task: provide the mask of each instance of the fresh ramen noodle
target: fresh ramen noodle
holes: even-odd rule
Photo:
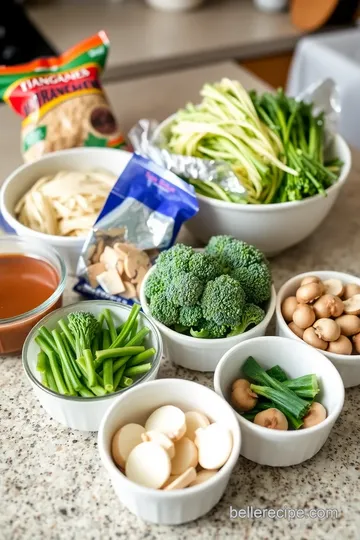
[[[22,127],[22,150],[25,163],[32,161],[52,151],[81,146],[96,146],[118,148],[124,145],[124,139],[119,129],[115,118],[110,108],[100,83],[100,75],[105,63],[109,48],[109,40],[103,31],[82,42],[59,57],[42,58],[29,63],[11,67],[0,67],[0,98],[6,102],[23,118]]]
[[[110,192],[117,178],[116,176],[105,171],[94,171],[89,172],[77,171],[61,171],[54,175],[45,176],[36,181],[32,188],[20,199],[15,208],[16,217],[22,224],[34,230],[47,234],[63,236],[86,236],[92,227]]]

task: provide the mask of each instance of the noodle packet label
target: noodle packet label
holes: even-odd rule
[[[147,272],[159,253],[173,245],[183,223],[198,213],[198,204],[194,188],[171,172],[151,161],[137,154],[133,154],[112,189],[94,225],[85,242],[78,262],[77,275],[80,279],[73,290],[91,298],[109,299],[129,305],[138,302],[141,284]]]
[[[59,57],[40,58],[27,63],[15,66],[0,66],[0,98],[22,117],[22,153],[25,162],[31,162],[52,151],[82,146],[93,146],[119,148],[125,144],[124,136],[119,129],[100,82],[100,76],[105,64],[109,49],[109,41],[105,32],[102,31],[76,45]]]

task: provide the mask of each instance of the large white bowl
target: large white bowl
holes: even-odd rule
[[[97,316],[108,307],[120,324],[126,320],[131,309],[130,307],[110,301],[99,300],[80,302],[60,308],[43,318],[30,332],[24,344],[22,355],[24,370],[40,403],[49,415],[60,423],[70,428],[85,431],[97,431],[105,413],[118,397],[128,391],[128,389],[122,389],[110,394],[101,397],[87,398],[60,395],[41,385],[40,374],[36,371],[37,355],[40,349],[35,340],[40,326],[45,325],[50,331],[56,327],[59,320],[74,311],[88,311]],[[140,311],[139,318],[139,330],[146,325],[151,330],[144,342],[147,348],[154,347],[157,352],[151,361],[152,367],[148,373],[134,382],[133,387],[156,378],[159,369],[163,351],[162,340],[157,327]]]
[[[240,453],[241,441],[240,429],[234,412],[230,406],[212,390],[194,382],[178,379],[159,379],[129,390],[115,401],[104,417],[99,430],[98,444],[101,460],[109,475],[114,489],[122,504],[143,520],[159,524],[180,524],[194,520],[210,511],[222,497]],[[168,492],[144,487],[132,482],[116,467],[111,455],[111,442],[114,434],[123,425],[133,422],[143,425],[147,418],[156,408],[170,404],[180,407],[184,412],[195,410],[203,412],[210,420],[220,422],[232,432],[233,446],[229,459],[219,472],[209,480],[200,485]]]
[[[240,425],[242,436],[241,454],[248,459],[262,465],[277,466],[289,466],[301,463],[311,458],[319,451],[326,441],[336,420],[341,412],[344,401],[344,387],[338,372],[331,363],[317,350],[302,342],[297,342],[284,338],[271,336],[257,338],[238,344],[225,354],[219,363],[215,371],[214,382],[215,391],[229,401],[232,383],[237,379],[242,377],[242,367],[248,356],[253,356],[265,370],[277,365],[283,368],[290,378],[294,378],[308,374],[316,374],[319,379],[319,385],[321,390],[316,399],[324,405],[327,411],[327,418],[321,423],[310,428],[293,431],[279,431],[266,428],[254,424],[236,413]]]
[[[272,286],[271,297],[267,304],[266,315],[262,322],[258,325],[242,334],[226,338],[216,339],[208,339],[196,338],[176,332],[155,319],[152,315],[145,294],[145,284],[151,273],[155,271],[156,265],[154,265],[148,272],[143,281],[140,292],[140,301],[143,310],[158,328],[162,336],[164,344],[165,354],[174,363],[189,369],[205,372],[210,372],[214,371],[223,354],[236,344],[251,339],[251,338],[265,335],[268,326],[275,311],[276,299],[276,294],[274,286]]]
[[[53,174],[63,170],[71,170],[88,171],[92,169],[104,169],[118,176],[124,169],[133,154],[121,150],[106,148],[86,148],[82,147],[54,152],[46,155],[34,162],[22,165],[9,175],[5,181],[0,191],[0,212],[6,222],[18,235],[34,237],[54,247],[64,259],[68,272],[75,275],[78,259],[86,237],[65,237],[40,233],[22,225],[15,217],[14,208],[20,199],[41,176]]]
[[[197,194],[199,205],[199,212],[186,225],[193,235],[206,244],[211,236],[224,234],[231,235],[257,247],[268,256],[273,256],[305,239],[314,232],[329,213],[348,177],[351,167],[351,153],[349,147],[341,136],[336,135],[330,154],[339,158],[344,164],[339,178],[336,183],[327,190],[327,196],[319,195],[300,201],[264,205],[258,204],[238,204],[222,201]],[[162,133],[165,137],[169,132],[174,116],[172,115],[158,126],[153,137],[154,142],[160,141]]]
[[[281,306],[283,301],[288,297],[294,295],[303,278],[307,276],[318,276],[321,280],[332,279],[338,279],[345,283],[355,283],[360,286],[360,278],[353,276],[349,274],[331,271],[316,271],[299,274],[295,276],[283,284],[279,291],[276,304],[276,331],[277,335],[286,337],[300,341],[303,341],[291,331],[284,319],[281,312]],[[321,351],[335,366],[341,375],[345,388],[360,385],[360,355],[344,355],[332,353],[325,351]]]

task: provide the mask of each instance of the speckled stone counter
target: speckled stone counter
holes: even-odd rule
[[[166,540],[196,538],[204,540],[230,538],[253,540],[264,539],[312,539],[343,540],[360,538],[360,387],[347,390],[344,409],[323,449],[311,460],[301,465],[284,469],[264,467],[240,458],[224,496],[212,512],[193,523],[176,527],[157,526],[143,523],[121,506],[100,463],[95,433],[86,434],[66,429],[52,420],[40,406],[23,372],[20,358],[1,358],[0,363],[0,540],[56,540],[161,539]],[[302,271],[328,269],[360,274],[360,155],[354,155],[353,172],[329,217],[311,238],[271,261],[276,289],[291,276]],[[230,519],[230,506],[237,509],[251,507],[255,508],[336,509],[336,519],[298,519],[294,520],[262,518]],[[175,367],[170,361],[164,361],[159,376],[187,378],[212,387],[212,375],[202,374]],[[65,302],[75,300],[70,279]],[[269,334],[275,332],[273,324],[269,329]],[[182,74],[183,86],[187,85]]]

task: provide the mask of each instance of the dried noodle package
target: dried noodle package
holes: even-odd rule
[[[22,153],[25,162],[33,161],[47,153],[58,150],[83,146],[96,146],[118,148],[124,145],[124,138],[119,129],[100,83],[100,75],[104,67],[109,48],[109,41],[105,33],[101,32],[85,40],[58,57],[41,58],[25,64],[7,67],[0,67],[0,98],[9,104],[12,109],[22,117]]]
[[[145,276],[159,252],[172,246],[183,223],[198,213],[198,205],[194,188],[169,171],[149,160],[138,155],[129,155],[129,161],[115,184],[95,224],[84,245],[79,261],[77,272],[80,279],[74,290],[92,298],[105,298],[128,304],[139,300],[140,287]]]

